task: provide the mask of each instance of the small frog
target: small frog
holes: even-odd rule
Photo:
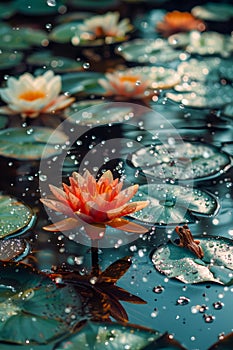
[[[175,229],[176,232],[179,236],[180,240],[179,245],[180,247],[184,247],[188,249],[194,253],[197,257],[201,259],[204,257],[204,253],[203,250],[199,244],[201,242],[198,240],[194,240],[194,239],[188,225],[184,225],[183,227],[181,226],[177,226]]]

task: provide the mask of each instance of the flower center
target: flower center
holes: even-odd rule
[[[125,82],[129,82],[135,84],[138,80],[139,82],[139,78],[136,76],[123,76],[119,78],[120,82],[124,83]]]
[[[20,96],[19,94],[19,99],[22,99],[28,101],[33,101],[41,98],[45,98],[45,96],[46,96],[44,92],[35,90],[24,91]]]

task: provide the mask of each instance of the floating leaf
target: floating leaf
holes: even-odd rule
[[[159,332],[143,328],[139,326],[118,324],[119,323],[105,323],[89,322],[85,322],[79,330],[76,333],[55,346],[53,350],[60,350],[67,349],[65,350],[90,349],[101,350],[107,347],[109,350],[116,349],[125,349],[127,348],[136,350],[143,349],[147,345],[151,344],[161,336]]]
[[[103,78],[104,78],[104,74],[102,73],[90,72],[75,72],[77,73],[72,73],[64,74],[62,77],[62,89],[64,92],[68,92],[70,94],[75,94],[79,93],[90,94],[102,95],[104,93],[104,89],[102,88],[98,82],[98,79]]]
[[[54,130],[49,128],[37,127],[32,127],[30,128],[11,128],[4,130],[0,131],[0,155],[11,158],[23,160],[28,160],[26,159],[35,160],[40,159],[44,150],[46,145],[46,158],[60,153],[60,146],[64,144],[68,138],[62,131],[58,131],[51,137]],[[53,118],[53,115],[50,116]]]
[[[214,146],[199,142],[177,142],[173,138],[171,144],[160,144],[142,148],[132,155],[131,161],[134,166],[141,168],[144,174],[157,178],[180,180],[201,180],[218,176],[228,169],[231,165],[232,161],[229,155]]]
[[[49,40],[50,40],[57,43],[70,43],[72,38],[76,35],[77,27],[80,22],[81,24],[81,21],[74,21],[67,23],[63,23],[59,25],[58,25],[50,32],[49,36]]]
[[[85,100],[87,101],[82,101],[75,103],[73,103],[71,107],[65,111],[66,118],[69,118],[69,122],[74,123],[80,125],[90,125],[106,124],[116,122],[122,122],[125,120],[129,120],[132,116],[131,112],[133,108],[122,106],[116,106],[118,107],[111,106],[107,103],[103,103],[103,100]],[[86,113],[82,111],[89,107],[93,107],[91,109],[87,109]]]
[[[10,2],[6,2],[8,3],[1,3],[0,6],[0,18],[5,19],[7,19],[11,17],[15,14],[16,11],[12,3]]]
[[[0,261],[9,261],[13,260],[18,261],[25,257],[29,252],[29,245],[27,241],[23,239],[19,239],[13,238],[12,239],[2,240],[0,240]]]
[[[173,244],[174,243],[169,243],[156,249],[152,256],[152,260],[156,269],[160,272],[165,274],[170,278],[175,278],[185,283],[215,282],[221,284],[232,284],[233,266],[233,242],[229,239],[222,237],[204,236],[194,237],[200,241],[200,245],[204,253],[204,257],[201,259],[197,259],[195,255],[187,249]]]
[[[35,16],[48,15],[55,14],[59,12],[59,7],[64,4],[62,0],[51,0],[47,1],[41,0],[34,1],[28,0],[14,0],[12,4],[18,12],[22,13],[25,15],[31,15]]]
[[[170,62],[179,59],[180,55],[183,51],[175,50],[169,46],[168,41],[158,38],[160,39],[136,39],[122,44],[115,49],[116,53],[122,56],[125,60],[130,62],[145,63],[155,64],[159,63]]]
[[[193,7],[192,11],[191,11],[194,16],[201,19],[209,21],[221,21],[225,22],[233,17],[233,6],[229,3],[218,3],[210,2],[201,6],[197,6]]]
[[[5,51],[0,54],[0,70],[3,70],[11,68],[16,66],[21,62],[23,58],[23,54],[20,52],[10,52]],[[0,45],[1,47],[1,43]]]
[[[111,7],[117,4],[117,1],[115,0],[101,0],[97,2],[96,0],[69,0],[70,4],[75,8],[79,8],[81,9],[86,8],[94,10],[99,9],[103,10],[105,8]]]
[[[31,209],[27,205],[20,201],[16,198],[10,196],[4,195],[0,195],[0,238],[2,238],[13,235],[18,235],[23,233],[31,227],[35,220],[35,217]]]
[[[68,325],[72,322],[71,314],[75,314],[77,319],[81,305],[77,292],[74,298],[74,292],[71,287],[57,288],[55,284],[44,274],[39,272],[24,264],[4,263],[0,263],[1,274],[0,281],[0,317],[1,321],[0,326],[0,340],[9,343],[22,344],[45,344],[68,331]],[[66,311],[69,307],[70,312]]]
[[[46,66],[46,69],[52,69],[54,72],[61,73],[72,71],[79,71],[83,69],[83,62],[74,60],[66,57],[58,56],[54,56],[50,53],[46,51],[47,52],[38,52],[31,55],[27,58],[27,63],[31,65],[41,67]]]
[[[143,185],[139,187],[139,190],[134,197],[134,200],[148,200],[151,202],[147,207],[140,211],[132,214],[129,216],[148,224],[163,225],[193,222],[194,220],[192,214],[207,215],[214,215],[218,209],[218,204],[215,198],[211,194],[196,188],[191,188],[188,186],[183,186],[166,184],[157,184]]]

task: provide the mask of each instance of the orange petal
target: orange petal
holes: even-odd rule
[[[53,185],[49,185],[49,187],[52,193],[58,200],[63,202],[67,202],[66,193],[61,189]]]
[[[122,218],[117,218],[113,220],[112,220],[106,224],[117,229],[122,230],[128,232],[136,233],[141,234],[148,232],[148,229],[140,225],[134,223]]]
[[[41,202],[49,208],[58,212],[60,212],[69,215],[73,215],[73,211],[72,210],[69,206],[68,203],[66,204],[63,203],[55,200],[45,199],[40,199]]]
[[[87,224],[85,225],[84,226],[85,230],[88,236],[93,240],[98,240],[103,238],[106,230],[106,226],[104,225],[91,225]]]
[[[101,182],[106,180],[107,179],[108,179],[108,183],[112,183],[113,181],[113,176],[111,171],[109,170],[107,170],[107,171],[103,173],[103,175],[99,178],[98,183],[100,184]]]
[[[128,215],[136,211],[138,211],[142,209],[148,205],[149,203],[149,201],[139,201],[137,202],[132,202],[128,204],[126,204],[118,208],[111,210],[107,211],[107,215],[110,220],[127,215]]]
[[[79,220],[72,218],[68,218],[63,220],[62,220],[56,223],[43,227],[44,230],[49,231],[56,231],[54,232],[61,231],[70,230],[76,228],[81,225],[81,222]]]
[[[114,201],[116,201],[116,206],[121,206],[126,203],[135,195],[138,190],[139,185],[133,185],[120,192],[117,197],[116,197]]]

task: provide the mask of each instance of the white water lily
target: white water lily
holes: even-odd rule
[[[84,20],[84,22],[78,26],[78,30],[86,35],[87,39],[91,40],[92,39],[96,39],[106,37],[125,37],[126,33],[132,30],[132,26],[127,18],[123,19],[124,20],[119,21],[120,16],[119,12],[108,12],[107,14],[94,16],[91,18]]]
[[[59,95],[62,85],[60,75],[54,75],[53,71],[49,70],[41,76],[35,77],[29,73],[25,73],[18,78],[10,77],[7,82],[7,88],[0,88],[0,95],[3,101],[7,103],[7,106],[0,107],[0,113],[10,114],[8,115],[17,114],[21,114],[22,117],[34,118],[43,113],[51,113],[65,108],[71,104],[74,100],[74,98],[69,98],[64,95]]]
[[[124,71],[117,71],[112,73],[108,73],[104,76],[107,78],[99,79],[98,81],[101,86],[106,90],[106,95],[110,95],[121,96],[129,98],[138,99],[143,99],[149,97],[154,92],[150,88],[151,84],[151,80],[146,76],[140,73],[136,73],[129,69]]]

